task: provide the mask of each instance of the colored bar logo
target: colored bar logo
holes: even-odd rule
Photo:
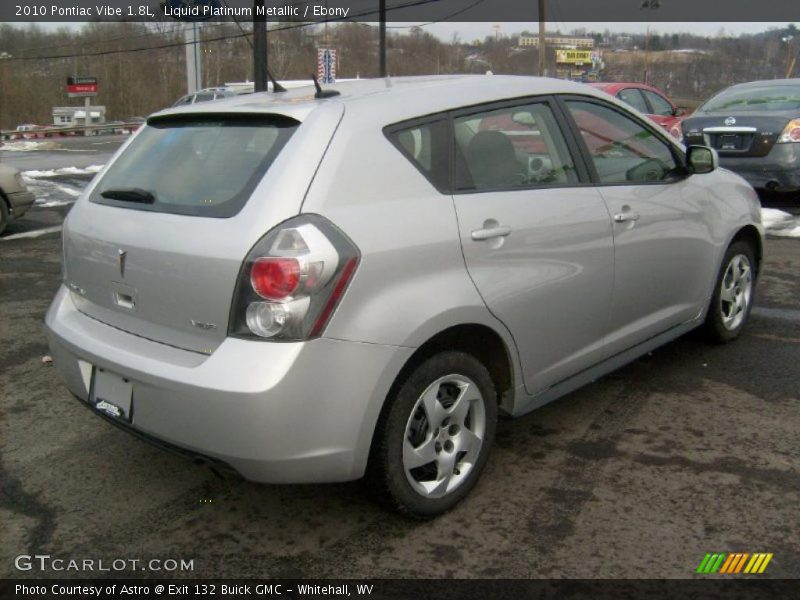
[[[696,570],[697,574],[762,574],[773,557],[773,553],[707,553]]]

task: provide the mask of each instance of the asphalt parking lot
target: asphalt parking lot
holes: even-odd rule
[[[312,486],[266,486],[220,477],[126,435],[90,413],[67,393],[49,363],[41,321],[60,281],[60,236],[57,231],[0,242],[0,537],[0,577],[62,576],[66,573],[19,572],[13,566],[19,554],[39,554],[78,559],[156,558],[193,559],[194,571],[177,575],[200,577],[479,577],[690,578],[707,551],[774,552],[766,577],[800,577],[800,447],[800,240],[769,238],[757,305],[748,329],[738,343],[712,347],[689,335],[565,398],[517,421],[502,421],[488,468],[471,497],[454,511],[430,523],[409,522],[372,504],[360,483]],[[57,226],[68,205],[36,209],[9,234]]]

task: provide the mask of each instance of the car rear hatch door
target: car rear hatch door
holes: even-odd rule
[[[759,113],[749,112],[745,114],[722,114],[711,116],[705,114],[693,117],[685,121],[683,128],[687,145],[705,145],[716,149],[721,156],[742,157],[762,157],[768,154],[787,125],[792,119],[793,115],[778,113]]]
[[[296,214],[342,114],[342,104],[330,103],[308,114],[302,125],[296,118],[281,114],[259,115],[194,114],[151,120],[117,157],[74,207],[64,227],[64,253],[65,281],[79,310],[94,319],[136,335],[179,348],[211,354],[226,336],[233,292],[244,260],[251,247],[272,227]]]

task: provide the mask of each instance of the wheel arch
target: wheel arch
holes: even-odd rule
[[[725,250],[733,244],[740,241],[747,243],[753,248],[756,261],[756,271],[757,277],[760,273],[763,259],[763,239],[758,229],[753,225],[749,224],[739,229],[734,235]]]
[[[487,368],[498,393],[498,403],[503,408],[509,408],[513,403],[514,379],[515,373],[511,351],[501,335],[489,326],[478,323],[464,323],[449,327],[435,334],[422,344],[407,361],[396,378],[389,395],[396,391],[397,387],[402,384],[414,368],[432,356],[440,352],[449,350],[462,351],[475,357]]]
[[[402,366],[385,396],[377,418],[372,429],[367,457],[364,466],[368,471],[368,464],[373,464],[377,435],[391,405],[390,400],[417,367],[429,358],[443,351],[461,351],[475,357],[487,368],[497,391],[498,408],[506,414],[513,414],[515,384],[514,349],[510,347],[501,334],[488,325],[473,322],[453,325],[433,335],[418,347]]]

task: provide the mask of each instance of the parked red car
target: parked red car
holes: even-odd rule
[[[676,106],[665,94],[656,88],[645,84],[637,83],[600,82],[588,84],[607,93],[626,103],[646,115],[665,129],[676,139],[681,139],[682,135],[680,124],[684,117],[684,111]]]

